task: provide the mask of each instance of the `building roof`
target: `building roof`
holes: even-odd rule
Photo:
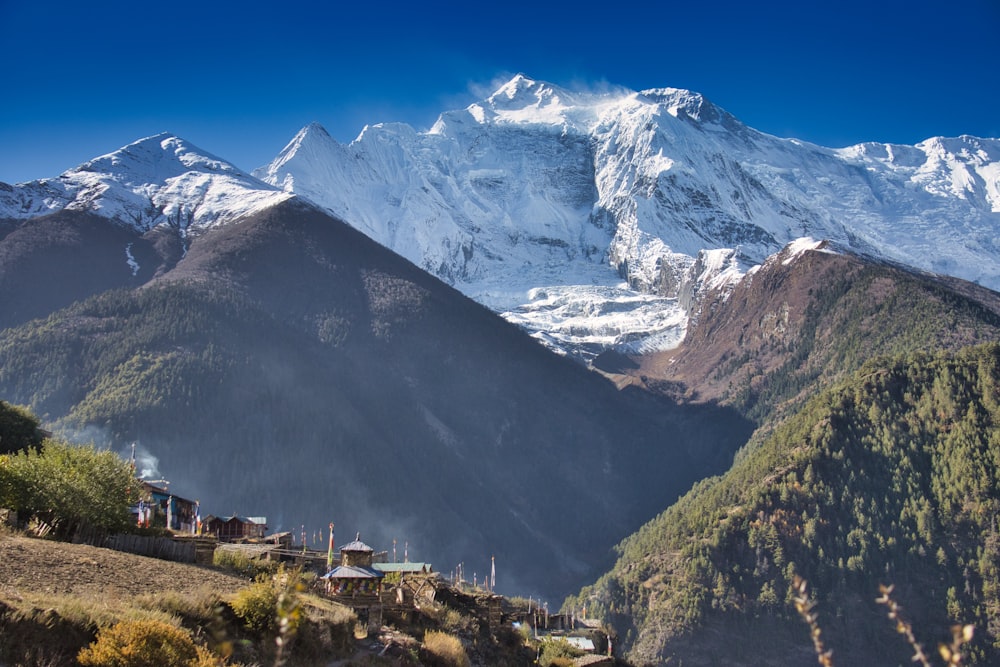
[[[256,544],[235,544],[221,543],[216,546],[216,550],[227,551],[233,553],[239,553],[249,555],[254,558],[259,558],[269,553],[278,549],[278,545],[272,543]]]
[[[325,579],[380,579],[384,577],[384,573],[378,571],[372,568],[356,566],[338,566],[325,575],[320,578]]]
[[[286,539],[291,540],[293,539],[293,535],[291,531],[286,531],[282,532],[273,533],[265,537],[265,541],[272,542],[278,542]]]
[[[235,515],[228,517],[223,517],[212,515],[205,516],[204,522],[207,523],[213,520],[218,520],[227,523],[234,521],[244,524],[266,525],[266,517],[247,517]]]
[[[589,637],[567,636],[562,638],[576,648],[584,651],[593,652],[595,648],[594,642]]]
[[[170,491],[168,487],[157,486],[150,482],[140,479],[139,480],[145,491],[149,492],[151,496],[165,499],[169,497],[173,497],[174,501],[181,504],[185,503],[193,505],[198,504],[198,501],[185,498],[178,495]]]
[[[360,539],[356,539],[356,540],[344,545],[340,549],[341,551],[358,552],[374,552],[373,548],[360,541]]]
[[[609,665],[614,664],[613,658],[606,656],[592,654],[588,654],[580,657],[574,658],[573,663],[575,667],[589,667],[597,665]]]
[[[400,563],[374,563],[372,567],[377,570],[388,573],[390,572],[413,573],[426,573],[433,572],[431,564],[419,562],[408,562]]]

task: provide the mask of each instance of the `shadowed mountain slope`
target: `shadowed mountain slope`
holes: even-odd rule
[[[165,234],[160,229],[141,236],[129,227],[109,223],[107,219],[86,212],[65,210],[25,221],[8,223],[0,227],[0,328],[16,325],[31,319],[45,316],[76,301],[109,289],[142,285],[171,255],[170,248],[155,242]]]
[[[433,561],[444,572],[463,562],[466,573],[486,572],[491,555],[497,556],[498,586],[505,591],[559,595],[610,564],[610,546],[666,506],[704,475],[724,470],[749,433],[749,423],[713,406],[685,408],[634,390],[619,393],[611,383],[544,349],[529,336],[344,224],[300,202],[288,201],[192,237],[185,257],[140,288],[108,291],[37,320],[0,332],[0,391],[11,402],[28,404],[49,423],[91,434],[123,451],[133,441],[155,456],[178,494],[200,499],[205,513],[267,515],[272,530],[318,529],[336,521],[339,536],[359,532],[372,545],[386,549],[393,538],[409,542],[411,558]]]

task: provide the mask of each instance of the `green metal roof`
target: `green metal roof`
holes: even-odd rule
[[[420,573],[427,572],[425,573],[434,572],[430,563],[407,562],[399,563],[399,561],[394,563],[375,563],[371,566],[377,570],[384,572]]]

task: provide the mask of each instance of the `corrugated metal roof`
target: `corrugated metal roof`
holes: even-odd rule
[[[247,524],[266,525],[266,517],[247,517],[238,515],[234,515],[226,517],[219,516],[210,514],[206,516],[204,520],[206,523],[214,519],[217,519],[225,523],[231,522],[235,520],[242,524]]]
[[[568,636],[562,638],[571,645],[581,650],[591,652],[595,650],[595,646],[593,641],[590,638],[574,636]]]
[[[383,578],[385,574],[371,568],[355,566],[339,566],[320,578],[325,579],[362,579]]]
[[[432,566],[428,563],[406,562],[402,563],[374,563],[372,568],[384,572],[403,572],[407,573],[414,572],[432,572]]]
[[[356,540],[344,545],[339,549],[342,551],[365,552],[374,552],[373,548],[365,544],[359,540]]]

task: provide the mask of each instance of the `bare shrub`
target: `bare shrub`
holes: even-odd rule
[[[421,656],[426,664],[438,667],[470,667],[471,663],[467,653],[460,640],[456,637],[443,632],[429,631],[425,635],[421,651]]]

